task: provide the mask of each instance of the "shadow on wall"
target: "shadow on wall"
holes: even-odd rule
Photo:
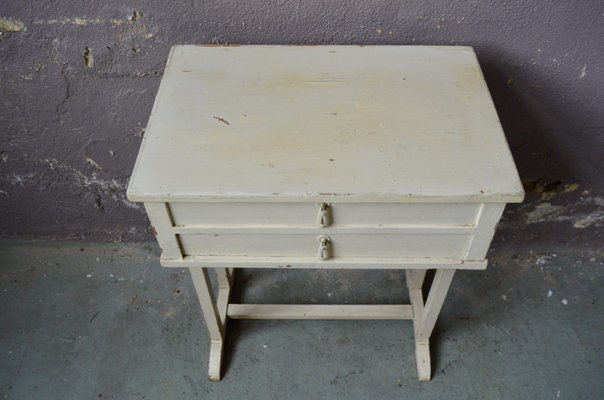
[[[551,74],[539,73],[522,65],[507,63],[501,60],[520,58],[489,49],[479,54],[479,60],[527,194],[524,203],[509,205],[500,224],[493,247],[512,246],[519,250],[550,251],[554,248],[577,248],[594,249],[593,243],[604,243],[604,199],[594,189],[602,186],[601,166],[604,158],[600,152],[595,151],[604,141],[604,127],[581,128],[581,121],[594,119],[588,115],[575,115],[571,122],[563,117],[569,113],[555,93],[571,93],[577,89],[570,87],[561,87],[559,82],[552,82]],[[554,87],[556,92],[548,92]]]

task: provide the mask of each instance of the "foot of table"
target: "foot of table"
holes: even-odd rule
[[[234,269],[222,268],[215,268],[219,288],[217,300],[215,297],[207,268],[189,268],[192,278],[200,303],[203,315],[207,326],[211,341],[209,363],[209,378],[213,381],[219,381],[221,377],[222,358],[228,318],[227,317],[227,310],[234,278]]]
[[[210,348],[209,365],[209,379],[213,381],[220,381],[221,377],[222,358],[223,352],[223,340],[212,340]]]
[[[438,269],[436,272],[425,303],[422,291],[426,270],[406,270],[406,279],[413,311],[413,321],[415,337],[418,377],[420,381],[429,381],[431,378],[431,364],[429,344],[429,339],[434,327],[452,280],[455,270],[448,270]]]
[[[416,340],[415,345],[416,361],[418,373],[418,377],[420,381],[429,381],[431,378],[431,365],[429,343],[428,341],[422,341]]]

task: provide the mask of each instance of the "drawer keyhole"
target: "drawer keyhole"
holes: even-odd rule
[[[325,227],[331,224],[329,209],[330,208],[328,204],[324,203],[320,203],[319,205],[319,209],[317,217],[316,224],[321,227]]]
[[[331,254],[331,238],[328,236],[321,235],[317,237],[317,239],[319,243],[318,256],[319,260],[326,260],[330,258]]]

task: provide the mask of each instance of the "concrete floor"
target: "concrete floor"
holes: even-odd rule
[[[13,399],[357,399],[600,399],[604,398],[604,270],[602,253],[495,254],[487,271],[460,271],[456,276],[433,337],[433,380],[427,384],[416,381],[412,327],[409,321],[234,321],[230,324],[223,382],[213,383],[206,378],[209,341],[188,271],[160,268],[155,244],[105,244],[4,242],[0,244],[0,398]],[[235,298],[247,302],[406,302],[403,274],[399,272],[239,270]]]

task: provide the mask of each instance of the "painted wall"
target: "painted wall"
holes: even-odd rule
[[[141,207],[125,200],[125,190],[170,47],[175,44],[209,43],[296,44],[454,44],[475,46],[529,195],[525,204],[508,208],[498,236],[498,245],[550,246],[592,246],[603,241],[604,213],[604,1],[413,1],[235,1],[138,1],[125,5],[117,1],[31,1],[0,0],[0,234],[6,237],[75,238],[110,240],[150,239],[148,223]]]

